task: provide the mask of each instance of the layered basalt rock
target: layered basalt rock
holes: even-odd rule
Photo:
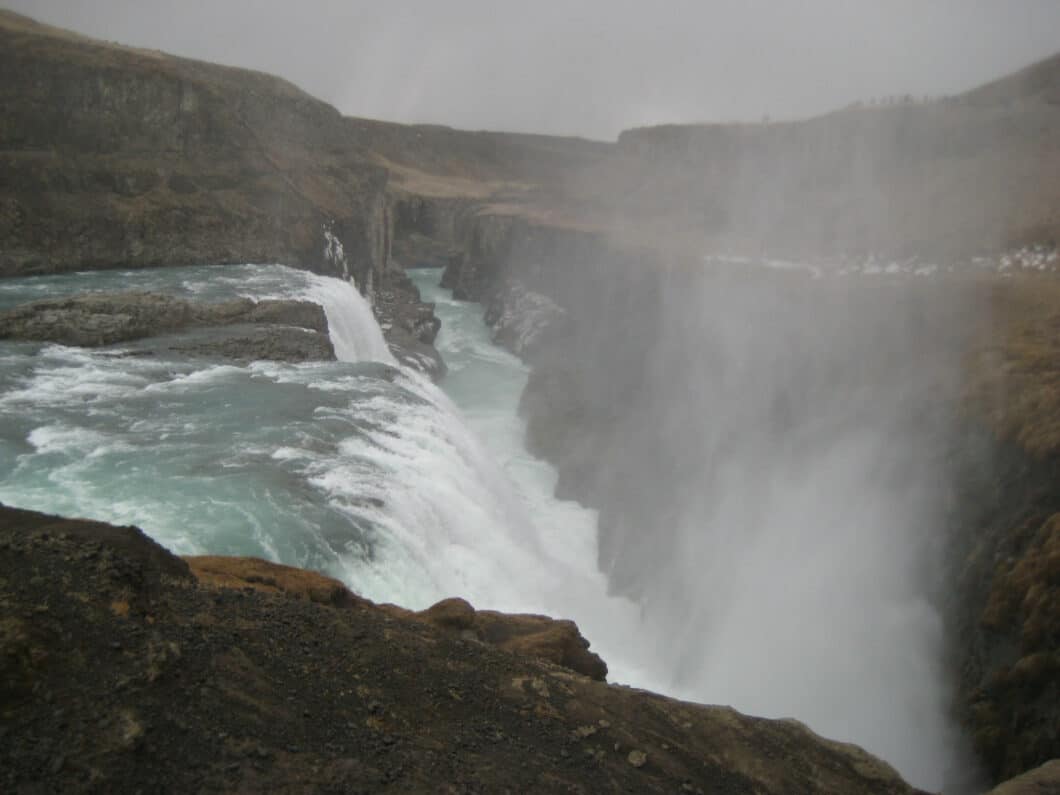
[[[94,41],[5,12],[0,17],[0,67],[5,75],[0,100],[6,110],[0,123],[0,156],[5,176],[0,193],[0,275],[87,269],[238,262],[278,262],[337,274],[325,256],[327,227],[341,239],[358,278],[385,266],[386,171],[351,143],[346,121],[334,109],[279,79],[246,70],[228,68]]]
[[[257,302],[245,298],[210,304],[187,301],[167,294],[146,292],[88,293],[64,298],[39,300],[0,312],[0,340],[49,342],[84,347],[96,347],[166,336],[171,338],[158,344],[167,349],[179,352],[221,356],[237,360],[268,359],[290,361],[332,360],[336,357],[328,335],[328,324],[323,308],[311,302],[294,300],[265,300]],[[213,329],[214,334],[172,338],[182,331]]]
[[[5,790],[238,792],[263,790],[311,792],[452,789],[490,791],[597,791],[777,793],[913,793],[890,767],[854,746],[825,740],[794,721],[749,718],[730,709],[690,704],[593,680],[516,648],[507,652],[463,634],[483,620],[486,635],[509,619],[470,613],[461,603],[409,617],[359,599],[330,579],[257,561],[176,558],[138,531],[0,507],[0,599],[6,608],[0,624],[0,685],[4,740],[0,747],[0,784]]]
[[[434,313],[434,304],[422,302],[419,290],[403,270],[388,269],[383,275],[375,291],[373,309],[392,353],[398,361],[425,373],[435,380],[439,379],[447,372],[445,364],[433,343],[441,327],[441,322]]]
[[[393,189],[389,213],[392,242],[391,255],[394,261],[405,267],[444,267],[454,257],[459,256],[459,231],[468,215],[474,213],[477,203],[475,199],[465,196],[449,197],[442,196],[432,197],[408,193],[401,189]]]

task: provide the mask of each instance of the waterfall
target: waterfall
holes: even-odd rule
[[[345,362],[374,361],[390,364],[397,364],[390,352],[370,305],[351,282],[342,279],[307,273],[307,285],[301,297],[323,305],[328,321],[331,339],[338,359]]]
[[[947,494],[948,402],[960,389],[959,327],[974,314],[953,291],[929,290],[920,282],[871,282],[719,273],[664,285],[657,310],[665,320],[654,329],[638,409],[626,416],[599,467],[599,482],[615,496],[601,542],[609,572],[640,599],[645,611],[644,642],[664,649],[670,691],[691,700],[730,704],[748,714],[798,718],[826,736],[848,739],[893,762],[913,783],[933,789],[943,784],[947,766],[960,758],[960,739],[948,711],[942,620],[931,600],[942,572],[941,537]]]

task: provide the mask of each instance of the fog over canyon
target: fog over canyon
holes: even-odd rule
[[[1060,63],[1056,4],[1023,2],[998,6],[808,3],[794,9],[717,2],[653,10],[597,3],[519,8],[471,2],[388,10],[328,2],[180,8],[111,2],[82,7],[36,0],[0,15],[0,483],[2,595],[13,611],[0,636],[11,743],[3,786],[228,791],[286,786],[314,791],[488,791],[981,792],[1020,775],[1025,786],[1060,786],[1060,491],[1060,346]]]

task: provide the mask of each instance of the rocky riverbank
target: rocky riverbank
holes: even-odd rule
[[[854,746],[823,740],[796,722],[749,718],[726,708],[688,704],[598,681],[603,672],[570,622],[478,612],[452,599],[418,615],[366,602],[322,575],[245,559],[178,559],[136,530],[0,507],[0,597],[5,607],[0,633],[3,738],[0,780],[11,792],[37,788],[83,791],[426,791],[441,787],[454,791],[547,791],[912,793],[891,768]]]

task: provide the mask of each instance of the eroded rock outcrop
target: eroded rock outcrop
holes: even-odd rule
[[[446,373],[446,366],[433,344],[442,324],[434,313],[434,305],[421,301],[419,290],[403,270],[390,269],[385,272],[378,285],[374,298],[374,311],[392,353],[398,361],[425,373],[436,381]]]
[[[599,656],[589,650],[589,641],[583,637],[574,622],[537,615],[514,615],[485,610],[476,610],[464,599],[450,597],[423,611],[414,613],[412,617],[463,637],[477,640],[516,654],[542,659],[599,681],[606,680],[607,665]]]
[[[818,793],[913,793],[890,767],[853,746],[822,739],[794,721],[756,719],[725,708],[690,704],[593,680],[556,665],[463,637],[470,609],[455,602],[435,608],[434,615],[402,616],[349,595],[331,580],[259,562],[193,559],[189,565],[146,539],[140,531],[0,507],[0,603],[0,680],[4,741],[0,746],[0,786],[13,792],[33,787],[66,791],[431,791],[478,791]],[[436,626],[443,612],[464,630]]]
[[[606,678],[607,666],[599,656],[589,651],[589,644],[573,622],[535,615],[512,615],[489,611],[477,611],[465,600],[453,597],[442,601],[423,611],[415,612],[393,605],[379,605],[380,609],[396,617],[422,622],[463,638],[479,641],[510,652],[544,660],[601,681]],[[196,556],[184,558],[200,583],[210,587],[238,589],[248,588],[269,593],[277,593],[335,607],[373,606],[371,602],[353,594],[340,581],[322,574],[253,558],[220,556]]]
[[[180,352],[222,356],[234,359],[269,359],[289,361],[333,360],[335,356],[328,334],[327,318],[321,306],[307,301],[238,299],[210,304],[191,302],[167,294],[146,292],[89,293],[63,298],[34,301],[0,313],[0,339],[50,342],[83,347],[96,347],[129,342],[196,329],[227,327],[225,333],[205,337],[169,339],[165,344],[166,348]]]
[[[9,275],[99,268],[183,265],[191,263],[278,262],[343,276],[326,256],[325,229],[340,239],[359,282],[385,266],[387,172],[353,142],[345,119],[333,108],[280,79],[252,71],[224,67],[101,42],[44,25],[5,11],[0,14],[0,103],[5,109],[0,125],[0,159],[5,177],[0,188],[0,274]]]
[[[569,317],[564,309],[546,295],[529,289],[519,281],[510,281],[494,293],[487,306],[484,321],[491,328],[491,341],[511,351],[522,358],[530,360],[557,338],[563,337],[567,332]]]

